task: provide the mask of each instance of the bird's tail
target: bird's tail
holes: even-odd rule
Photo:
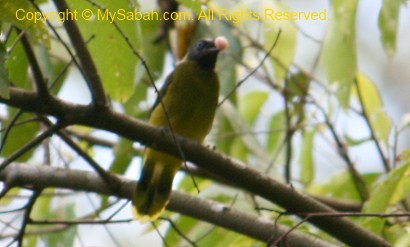
[[[167,164],[151,161],[148,158],[144,163],[144,167],[137,185],[134,196],[134,214],[139,221],[143,223],[152,221],[159,217],[165,208],[169,200],[172,188],[173,179],[179,167],[174,164]]]

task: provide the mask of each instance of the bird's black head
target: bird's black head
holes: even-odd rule
[[[200,40],[191,48],[188,54],[188,60],[195,61],[201,65],[202,67],[207,68],[213,69],[215,66],[218,54],[221,49],[217,48],[214,41]]]

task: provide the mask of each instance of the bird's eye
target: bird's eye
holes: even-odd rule
[[[196,44],[196,48],[199,50],[203,49],[206,45],[206,42],[204,41],[200,41]]]

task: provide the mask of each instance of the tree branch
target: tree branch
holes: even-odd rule
[[[27,57],[30,64],[31,69],[33,73],[36,90],[40,96],[41,97],[46,101],[48,98],[49,93],[46,81],[45,80],[39,64],[34,52],[34,51],[30,43],[26,33],[22,33],[25,32],[18,29],[17,28],[19,35],[22,32],[21,42],[23,46]]]
[[[153,127],[141,121],[109,109],[102,111],[97,111],[92,107],[68,103],[52,96],[50,100],[50,104],[44,105],[35,93],[25,91],[20,89],[10,88],[10,99],[0,98],[0,102],[26,110],[61,118],[71,124],[79,124],[112,132],[164,152],[180,157],[180,153],[171,135],[158,128]],[[336,211],[320,203],[312,198],[302,194],[287,186],[282,184],[238,161],[232,160],[225,156],[207,148],[199,143],[174,134],[182,149],[186,159],[195,163],[200,167],[225,179],[230,181],[236,186],[264,198],[285,208],[288,212],[301,213],[335,213]],[[359,226],[346,218],[317,217],[308,220],[318,227],[347,244],[354,246],[391,246],[384,239]]]
[[[167,208],[174,211],[230,229],[242,234],[245,234],[261,241],[267,242],[271,239],[278,239],[285,234],[289,233],[285,240],[288,245],[293,246],[324,246],[322,247],[334,246],[332,244],[311,236],[307,234],[296,231],[289,232],[290,228],[279,225],[268,219],[241,212],[225,205],[185,194],[180,192],[174,191]],[[21,164],[14,164],[0,172],[0,180],[18,186],[30,186],[38,190],[40,190],[50,187],[92,192],[108,195],[113,195],[125,199],[131,199],[136,182],[117,176],[120,183],[120,189],[113,193],[111,189],[96,173],[76,170],[70,170],[45,166],[33,166]]]
[[[81,34],[79,29],[74,20],[67,19],[63,23],[73,46],[79,59],[81,66],[85,73],[86,77],[86,81],[90,90],[94,103],[97,107],[106,108],[108,107],[107,99],[105,93],[102,82],[92,58],[87,48],[86,43],[83,38]],[[54,0],[55,5],[60,12],[64,12],[70,9],[67,4],[65,0]]]

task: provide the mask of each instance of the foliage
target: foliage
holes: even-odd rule
[[[397,142],[410,125],[399,126],[394,123],[383,101],[384,96],[376,81],[384,80],[363,72],[364,66],[358,62],[360,48],[357,44],[357,21],[359,0],[332,1],[326,9],[326,35],[306,38],[318,52],[311,56],[312,63],[301,65],[297,64],[301,37],[308,35],[299,26],[300,20],[272,20],[263,16],[264,10],[271,9],[283,13],[301,13],[285,1],[254,0],[246,4],[216,0],[209,1],[189,0],[177,1],[181,9],[193,15],[210,10],[214,10],[214,19],[195,22],[195,31],[192,35],[180,21],[171,24],[171,31],[164,29],[165,21],[155,20],[98,20],[104,11],[125,10],[128,14],[159,8],[146,1],[71,0],[66,3],[79,13],[75,21],[97,70],[111,108],[140,120],[145,120],[156,95],[156,91],[178,60],[175,49],[178,42],[225,35],[230,43],[229,51],[220,55],[216,69],[221,81],[220,102],[212,131],[205,143],[230,158],[240,160],[261,174],[293,186],[302,193],[332,201],[336,206],[347,202],[353,208],[359,208],[355,222],[398,246],[406,246],[410,241],[409,225],[410,166],[407,146]],[[16,20],[16,10],[55,12],[53,1],[0,1],[0,127],[1,131],[0,164],[20,151],[43,132],[53,119],[27,109],[19,109],[7,103],[12,89],[38,90],[36,70],[37,65],[51,94],[74,103],[89,104],[91,87],[85,69],[66,32],[69,27],[55,20],[45,23],[44,18],[36,23],[30,20]],[[40,242],[53,246],[76,246],[88,229],[80,227],[82,221],[106,219],[111,220],[119,214],[132,217],[120,204],[125,202],[113,197],[88,193],[86,198],[79,193],[68,196],[67,190],[55,189],[42,190],[38,198],[33,198],[34,188],[16,189],[4,179],[0,196],[1,213],[8,216],[1,220],[0,243],[9,243],[20,234],[14,229],[20,224],[28,226],[23,233],[25,246],[38,246]],[[121,136],[73,125],[18,155],[13,161],[75,169],[90,169],[89,162],[77,157],[89,157],[101,165],[105,170],[136,179],[143,153],[140,145]],[[216,174],[209,174],[188,164],[174,184],[179,190],[188,192],[191,196],[205,198],[220,202],[242,211],[264,216],[274,221],[283,209],[241,188],[222,179]],[[182,214],[165,212],[166,220],[155,222],[163,232],[163,241],[170,246],[264,246],[261,242],[250,237]],[[384,0],[379,15],[380,42],[390,58],[402,51],[397,47],[399,15],[404,1]],[[138,243],[134,233],[127,236],[101,222],[107,231],[102,234],[120,246]],[[338,243],[338,239],[325,235],[325,231],[306,223],[299,230],[333,243]],[[280,215],[278,223],[292,227],[301,221],[293,215]],[[345,127],[350,120],[364,125],[360,134]],[[239,9],[226,20],[217,15],[226,13],[228,4],[232,10]],[[73,150],[62,136],[69,138],[84,154]],[[166,32],[167,39],[154,43],[161,31]],[[87,9],[95,15],[87,20],[81,14]],[[78,224],[58,224],[51,221],[61,222],[78,221]],[[362,181],[366,191],[357,189]],[[36,60],[28,57],[31,48]],[[30,198],[34,200],[33,209],[29,206]],[[332,174],[324,174],[324,170],[332,170]],[[258,21],[254,15],[248,13],[259,13]],[[135,233],[140,225],[134,223]],[[24,216],[24,212],[29,212],[31,217]],[[23,44],[26,37],[30,45]]]

